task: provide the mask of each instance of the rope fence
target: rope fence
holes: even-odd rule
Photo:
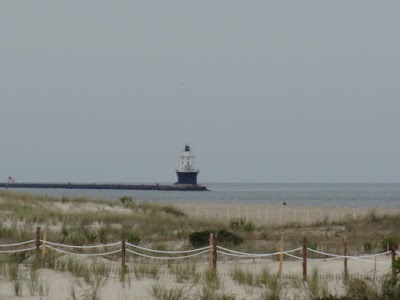
[[[71,245],[55,243],[53,242],[42,240],[40,240],[41,243],[45,243],[53,246],[70,248],[83,249],[90,249],[104,247],[109,247],[119,245],[122,243],[118,242],[117,242],[109,244],[94,245],[84,246]]]
[[[1,249],[0,254],[8,253],[6,254],[10,253],[14,253],[21,252],[31,251],[36,249],[36,247],[32,247],[30,248],[20,249],[6,250],[2,250]]]
[[[209,267],[211,271],[216,271],[218,256],[223,257],[229,257],[245,259],[268,258],[275,256],[279,256],[279,274],[282,279],[283,256],[303,261],[303,280],[307,281],[307,261],[320,261],[343,260],[344,264],[344,277],[349,275],[347,263],[348,260],[354,260],[368,263],[392,265],[392,273],[395,277],[396,271],[393,263],[396,259],[396,255],[400,255],[400,251],[396,251],[396,246],[394,242],[390,246],[391,250],[380,253],[358,256],[347,255],[347,240],[344,238],[343,249],[343,255],[324,252],[308,247],[306,238],[303,238],[303,246],[289,250],[285,250],[283,240],[281,242],[280,251],[269,253],[254,253],[242,252],[230,249],[217,245],[218,235],[210,232],[209,246],[194,249],[170,251],[164,250],[157,250],[143,247],[127,242],[124,237],[122,241],[105,244],[95,245],[72,245],[56,243],[46,240],[46,233],[43,234],[43,239],[40,238],[40,226],[36,231],[36,239],[23,242],[6,244],[0,244],[0,254],[18,253],[36,250],[36,257],[40,258],[40,254],[44,257],[46,253],[46,248],[63,254],[89,257],[114,255],[121,252],[121,266],[126,271],[126,252],[141,257],[158,260],[179,260],[186,259],[208,254]],[[377,257],[391,255],[391,261],[376,261]],[[84,250],[98,250],[104,252],[88,253],[83,253]],[[315,258],[308,257],[308,253],[312,253],[317,256],[324,256]],[[104,250],[110,247],[116,248],[109,251]],[[22,246],[28,246],[27,248],[18,248]],[[302,253],[302,257],[295,254]],[[36,245],[29,248],[29,245]]]
[[[154,259],[167,260],[184,259],[197,256],[203,254],[208,253],[209,251],[208,249],[197,253],[184,256],[152,256],[141,253],[128,249],[126,249],[127,252],[138,255],[139,256]]]
[[[81,256],[103,256],[115,254],[121,252],[121,249],[116,250],[108,252],[102,253],[79,253],[67,251],[48,245],[46,247],[55,251],[58,252],[65,254]]]

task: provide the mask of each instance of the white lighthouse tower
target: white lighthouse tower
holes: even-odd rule
[[[197,185],[197,175],[199,172],[199,170],[195,168],[194,161],[194,156],[189,145],[185,145],[184,152],[180,155],[180,159],[178,168],[176,171],[178,179],[177,185],[178,184],[193,185]]]

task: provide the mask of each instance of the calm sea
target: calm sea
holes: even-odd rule
[[[306,205],[319,205],[334,206],[357,207],[400,207],[400,183],[391,184],[373,183],[350,184],[332,183],[214,183],[203,184],[211,191],[205,192],[191,192],[187,191],[183,192],[173,191],[129,191],[95,190],[37,189],[24,189],[24,191],[43,194],[59,196],[76,197],[82,196],[99,198],[116,199],[124,195],[129,195],[140,201],[177,202],[183,201],[195,203],[199,201],[204,202],[232,203],[249,204],[273,204],[279,201],[285,201],[289,204]]]

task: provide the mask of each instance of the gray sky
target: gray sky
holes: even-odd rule
[[[174,182],[177,158],[186,142],[195,150],[200,182],[400,182],[399,94],[400,80],[400,1],[99,1],[9,1],[0,1],[0,181],[11,175],[20,181]]]

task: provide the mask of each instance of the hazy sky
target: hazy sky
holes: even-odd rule
[[[21,181],[150,182],[175,182],[178,156],[187,142],[195,151],[200,182],[400,182],[400,1],[189,1],[52,1],[31,1],[3,0],[0,6],[0,182],[10,175]]]

